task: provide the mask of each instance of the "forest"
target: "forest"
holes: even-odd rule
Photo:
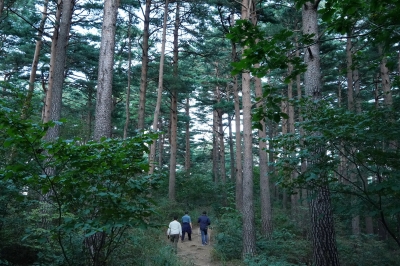
[[[400,261],[400,0],[4,0],[0,0],[0,182],[0,265],[85,266],[143,265],[194,266],[198,264],[181,260],[171,249],[165,233],[174,215],[181,217],[187,210],[195,223],[202,211],[207,211],[213,231],[212,261],[214,266],[289,266],[293,265],[334,266],[399,265]]]

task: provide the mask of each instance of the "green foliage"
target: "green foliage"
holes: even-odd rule
[[[148,163],[144,155],[148,150],[148,146],[158,136],[155,134],[139,135],[123,141],[116,139],[103,139],[98,142],[89,142],[83,145],[79,139],[68,140],[58,139],[53,142],[41,142],[47,128],[55,123],[41,125],[19,120],[19,114],[0,104],[0,127],[5,134],[1,134],[4,153],[9,152],[11,158],[0,167],[0,188],[5,192],[0,200],[6,201],[10,195],[18,195],[17,199],[30,205],[31,209],[23,208],[23,205],[10,202],[6,208],[17,208],[11,213],[18,213],[18,209],[25,211],[26,215],[18,218],[25,222],[25,235],[19,240],[41,250],[40,261],[49,260],[48,253],[54,245],[59,247],[51,252],[53,261],[57,255],[61,265],[66,262],[71,263],[83,255],[82,242],[97,233],[104,233],[108,236],[104,248],[108,255],[121,244],[119,240],[128,228],[145,227],[153,225],[147,220],[154,214],[154,203],[149,193],[158,186],[158,176],[147,176],[143,173],[148,172]],[[8,217],[6,212],[2,214],[6,222],[3,227],[11,228],[12,217]],[[37,197],[41,197],[40,204],[37,204]],[[36,222],[42,220],[42,225]]]
[[[227,261],[241,258],[242,242],[242,225],[241,216],[236,212],[231,212],[223,215],[219,218],[217,225],[218,229],[218,233],[215,238],[217,242],[214,246],[216,252],[216,256],[222,260]]]
[[[386,243],[378,240],[375,236],[369,235],[362,235],[358,236],[352,236],[338,237],[337,241],[338,251],[340,255],[341,265],[373,266],[374,265],[396,265],[400,259],[398,251],[390,250],[389,251]]]
[[[399,152],[393,144],[398,142],[398,138],[400,131],[397,114],[390,109],[373,109],[357,114],[338,108],[334,108],[327,102],[315,103],[306,102],[302,107],[305,122],[301,125],[306,132],[318,132],[318,134],[306,134],[302,136],[298,134],[289,134],[274,139],[274,151],[280,155],[275,165],[276,173],[280,184],[289,188],[312,188],[316,186],[329,184],[335,192],[354,195],[360,200],[353,204],[361,204],[354,208],[354,213],[362,209],[370,215],[387,220],[389,232],[394,230],[393,225],[390,229],[391,220],[399,213],[398,205],[400,201],[400,170],[398,162]],[[302,172],[299,168],[302,160],[314,162],[308,166],[307,171]],[[295,181],[287,178],[293,170],[301,173]],[[341,169],[339,166],[342,159],[346,158],[346,167]],[[312,152],[317,146],[322,152],[318,153]],[[344,182],[335,182],[340,180]]]

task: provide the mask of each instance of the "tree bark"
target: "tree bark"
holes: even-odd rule
[[[353,72],[352,68],[353,66],[352,53],[352,49],[351,32],[348,32],[347,35],[346,49],[347,67],[347,94],[348,110],[350,111],[354,111],[354,101],[353,90],[354,92],[353,85]]]
[[[97,88],[97,94],[95,120],[94,139],[98,140],[102,137],[111,138],[111,124],[112,102],[113,65],[114,64],[116,21],[118,12],[119,0],[104,0],[104,9],[102,30],[100,52]]]
[[[55,121],[59,120],[61,116],[62,96],[62,92],[65,76],[65,68],[67,48],[69,40],[69,36],[73,11],[75,3],[75,0],[66,0],[62,1],[60,21],[59,30],[56,41],[54,53],[52,50],[52,57],[55,56],[54,63],[53,69],[52,76],[52,83],[48,90],[51,92],[49,101],[47,121]],[[55,125],[54,127],[50,127],[46,133],[45,140],[49,141],[54,140],[60,135],[60,125]]]
[[[288,116],[287,127],[288,133],[292,134],[296,134],[295,133],[294,117],[295,118],[294,108],[293,104],[289,103],[293,100],[293,81],[291,80],[288,85],[287,92],[287,97],[289,101],[287,103],[287,108]],[[298,217],[298,213],[299,207],[298,209],[299,199],[299,192],[297,188],[293,191],[295,192],[290,195],[291,203],[291,214],[294,220]],[[298,172],[294,171],[291,174],[291,179],[294,180],[297,178],[297,173]],[[293,68],[292,64],[291,63],[288,68],[288,75],[292,74]]]
[[[264,120],[260,121],[262,126],[263,130],[258,130],[259,144],[259,161],[260,183],[260,192],[261,214],[261,228],[263,235],[267,237],[268,239],[271,238],[273,229],[272,222],[272,211],[271,202],[269,174],[268,163],[266,139],[266,124]],[[255,92],[257,98],[262,98],[263,93],[262,88],[261,79],[256,77],[255,77]],[[262,107],[263,103],[257,103],[257,107]]]
[[[389,73],[389,69],[387,67],[387,59],[383,51],[383,50],[382,46],[378,46],[380,55],[381,53],[382,58],[380,66],[380,71],[381,77],[382,87],[384,98],[384,102],[385,106],[390,107],[393,105],[393,100],[391,90],[391,85]]]
[[[236,161],[235,190],[235,200],[236,208],[241,214],[243,210],[243,182],[242,159],[242,142],[240,124],[241,126],[240,109],[239,89],[238,82],[238,77],[236,74],[233,78],[234,107],[235,111],[235,140],[236,154],[236,158],[235,163]],[[236,54],[237,52],[235,43],[231,42],[232,48],[231,54],[232,60],[234,63],[237,58]],[[235,23],[235,12],[231,10],[231,21],[230,23],[232,27]]]
[[[221,182],[224,183],[226,182],[226,175],[225,156],[225,152],[224,133],[222,119],[222,117],[223,113],[221,109],[218,113],[218,126],[219,146],[219,150],[220,172]]]
[[[335,234],[333,217],[330,199],[330,194],[328,185],[321,185],[320,187],[316,187],[311,196],[310,205],[312,228],[313,256],[313,265],[317,266],[321,266],[332,265],[330,266],[340,265],[335,240]],[[321,80],[320,61],[318,26],[318,5],[313,2],[307,2],[303,4],[302,12],[303,28],[303,34],[314,34],[315,43],[305,49],[304,55],[304,59],[307,69],[305,73],[304,82],[306,93],[308,97],[316,101],[320,100],[322,84]],[[320,147],[316,147],[313,153],[323,153]],[[320,173],[318,178],[322,179],[326,178],[325,174]],[[318,132],[310,132],[310,134],[318,134]]]
[[[138,119],[138,123],[137,127],[140,131],[140,129],[144,129],[145,109],[146,100],[147,82],[148,65],[149,59],[148,53],[149,47],[149,35],[150,13],[151,6],[152,0],[146,0],[146,4],[145,8],[144,17],[143,41],[142,44],[142,64],[141,73],[140,86],[139,90],[140,90],[139,102]]]
[[[155,107],[153,123],[152,127],[153,131],[156,131],[161,107],[162,97],[163,85],[164,67],[165,53],[166,35],[166,31],[168,14],[168,10],[169,0],[166,0],[164,9],[163,28],[162,38],[161,51],[159,70],[158,86],[157,95],[156,107]],[[149,159],[150,167],[149,174],[154,174],[155,164],[156,142],[155,140],[150,147],[150,152]]]
[[[242,75],[242,90],[243,112],[243,130],[244,150],[243,173],[243,217],[242,215],[243,225],[242,237],[243,241],[243,249],[242,253],[243,257],[254,255],[256,251],[255,238],[255,229],[253,193],[253,165],[252,142],[253,137],[252,132],[251,109],[252,105],[251,101],[250,74],[249,70],[243,70]],[[251,13],[252,1],[250,0],[243,0],[242,2],[241,19],[248,20],[251,18],[250,13]]]
[[[185,110],[186,114],[186,118],[187,118],[185,131],[186,135],[186,139],[185,144],[186,142],[185,149],[185,169],[188,175],[191,166],[191,162],[190,143],[190,102],[189,93],[187,93]]]
[[[235,175],[235,163],[234,150],[233,143],[232,124],[232,119],[231,114],[228,113],[228,135],[229,141],[228,139],[229,145],[230,163],[230,178],[232,181]],[[230,100],[230,89],[228,84],[227,89],[227,99]]]
[[[213,172],[213,180],[216,184],[218,182],[220,178],[219,171],[219,163],[220,165],[219,158],[219,145],[218,126],[218,114],[216,109],[214,109],[213,112],[213,143],[212,154],[212,158],[213,168],[212,166]],[[215,91],[214,93],[214,97],[216,97]]]
[[[40,24],[38,28],[38,32],[37,37],[35,49],[34,56],[31,69],[29,82],[27,95],[25,101],[24,100],[24,105],[22,110],[21,119],[25,119],[28,117],[28,113],[31,105],[31,101],[33,96],[36,77],[36,73],[37,71],[39,58],[42,45],[42,40],[44,29],[45,24],[47,19],[47,9],[49,1],[50,0],[45,0],[43,5],[42,18]],[[5,2],[1,1],[0,6],[0,12],[2,11],[4,3]],[[1,12],[0,15],[1,17]]]
[[[52,91],[54,75],[54,71],[56,56],[57,56],[56,51],[56,47],[59,34],[61,14],[62,7],[61,9],[62,0],[58,0],[53,29],[53,33],[52,37],[51,48],[50,65],[49,74],[48,86],[46,90],[45,102],[43,110],[42,119],[43,123],[46,123],[50,121],[50,112],[52,96]]]
[[[176,185],[176,168],[177,146],[177,122],[178,117],[177,102],[178,92],[177,87],[173,87],[171,95],[171,127],[170,150],[170,154],[169,189],[169,201],[176,201],[175,183]],[[179,35],[178,34],[180,22],[180,1],[177,1],[176,4],[175,23],[174,28],[173,53],[173,74],[175,79],[179,78],[178,77],[178,39]]]
[[[126,98],[125,113],[125,118],[124,133],[123,138],[126,139],[128,135],[128,131],[130,120],[130,100],[131,72],[132,59],[131,48],[132,47],[131,34],[132,14],[129,14],[128,36],[128,63],[127,80]]]

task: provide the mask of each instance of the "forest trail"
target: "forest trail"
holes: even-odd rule
[[[212,253],[214,241],[213,231],[209,229],[209,235],[211,238],[208,245],[202,246],[201,240],[201,236],[198,227],[193,226],[192,235],[192,239],[193,240],[189,241],[186,233],[185,238],[183,243],[179,239],[178,248],[178,257],[183,261],[190,265],[197,266],[219,266],[220,264],[212,261]]]

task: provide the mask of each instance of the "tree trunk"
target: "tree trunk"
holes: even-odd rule
[[[242,160],[242,150],[241,131],[240,127],[241,123],[240,112],[240,104],[239,93],[238,78],[236,74],[233,78],[234,79],[233,86],[234,99],[235,117],[235,139],[236,145],[235,143],[236,149],[236,169],[235,184],[236,182],[235,189],[235,199],[236,209],[242,214],[243,208],[243,183]],[[231,55],[232,53],[232,61],[235,62],[237,58],[236,54],[237,52],[235,43],[231,42],[232,48]],[[234,18],[235,18],[235,14],[233,10],[231,13],[231,21],[230,23],[232,27],[235,23]]]
[[[384,102],[385,106],[391,107],[393,103],[393,100],[391,90],[391,84],[390,80],[389,71],[386,64],[387,64],[387,59],[383,51],[383,50],[382,46],[379,46],[379,53],[381,54],[382,58],[380,66],[381,77],[382,83],[382,87],[384,98]]]
[[[102,137],[111,137],[111,123],[112,101],[113,66],[114,64],[115,42],[116,22],[119,4],[119,0],[104,0],[104,9],[102,30],[100,52],[97,88],[97,94],[95,118],[94,140],[98,140]]]
[[[54,75],[54,70],[56,59],[57,54],[56,53],[56,47],[59,36],[60,23],[61,15],[61,7],[62,1],[58,0],[57,4],[57,8],[55,16],[54,27],[52,38],[51,47],[50,65],[49,74],[48,87],[46,91],[45,102],[43,110],[42,119],[43,123],[46,123],[50,121],[50,114],[52,95],[52,91]]]
[[[259,144],[259,161],[260,183],[260,193],[261,215],[261,230],[264,236],[265,236],[269,239],[272,235],[273,226],[272,225],[272,213],[269,176],[267,151],[266,138],[266,124],[264,120],[260,121],[262,126],[263,130],[258,130]],[[262,88],[261,79],[256,77],[255,78],[255,92],[257,98],[262,98],[263,93]],[[261,107],[262,103],[258,103],[256,107]]]
[[[165,136],[164,134],[160,134],[159,136],[158,147],[159,152],[158,157],[158,161],[159,169],[161,169],[163,165],[163,160],[164,148]],[[163,124],[161,118],[158,126],[159,130],[162,128],[163,128]]]
[[[225,152],[224,133],[222,119],[223,112],[221,110],[217,112],[218,114],[218,126],[219,146],[219,156],[220,168],[220,172],[221,182],[224,183],[226,182],[226,175],[225,156]]]
[[[282,207],[285,211],[287,208],[287,190],[286,188],[282,188]],[[282,135],[286,135],[288,131],[288,125],[287,127],[288,120],[283,118],[282,121],[282,125],[281,127],[282,131]],[[287,113],[287,106],[288,102],[284,100],[284,101],[281,102],[281,112],[288,114]],[[285,90],[284,92],[284,96],[286,94]]]
[[[88,89],[88,93],[87,108],[87,122],[87,128],[85,138],[85,142],[86,142],[91,138],[92,134],[92,125],[93,121],[92,106],[93,102],[92,104],[94,93],[94,88],[90,86]]]
[[[75,0],[65,0],[67,1],[62,1],[59,31],[57,35],[57,38],[54,51],[52,51],[52,56],[55,56],[54,63],[52,75],[52,86],[47,90],[51,92],[49,101],[51,106],[48,106],[48,114],[47,121],[55,121],[59,120],[61,116],[62,96],[62,92],[65,76],[65,68],[67,48],[69,40],[69,36],[74,5],[75,5]],[[55,139],[60,135],[60,125],[55,125],[54,127],[50,127],[47,132],[45,138],[48,142]]]
[[[312,220],[313,263],[316,266],[321,266],[332,265],[330,266],[340,265],[335,240],[335,234],[333,217],[330,199],[329,187],[326,184],[316,188],[312,193],[312,198],[310,201],[310,208]],[[304,60],[307,67],[305,74],[304,80],[306,95],[316,101],[321,98],[321,92],[322,84],[321,80],[320,61],[318,26],[318,12],[317,14],[318,4],[311,2],[307,2],[303,4],[302,12],[303,28],[303,34],[314,34],[315,43],[304,50]],[[313,153],[319,153],[324,152],[317,146]],[[319,178],[324,180],[326,174],[320,173]],[[318,132],[310,132],[310,134],[318,134]]]
[[[348,110],[350,111],[354,111],[354,107],[353,84],[353,72],[352,68],[353,66],[352,53],[352,49],[351,32],[348,32],[347,35],[346,51],[347,65],[347,90]]]
[[[293,134],[295,134],[294,115],[294,106],[289,102],[294,99],[293,98],[293,81],[291,80],[288,85],[287,92],[287,97],[289,101],[287,103],[287,108],[288,116],[287,127],[288,133]],[[298,217],[298,213],[299,195],[298,188],[293,191],[295,192],[290,195],[291,203],[291,214],[294,220]],[[298,172],[294,171],[291,174],[291,179],[294,180],[297,178],[297,173]],[[290,63],[288,70],[288,75],[292,74],[293,67]]]
[[[351,37],[352,33],[351,31],[347,33],[346,51],[347,63],[347,89],[348,93],[347,94],[348,109],[351,113],[355,111],[354,97],[354,93],[353,66],[353,56],[352,49],[353,47]],[[360,216],[357,214],[352,214],[352,235],[360,235]],[[353,173],[355,166],[353,165],[348,165],[345,157],[343,163],[349,168],[347,172],[349,176],[346,177],[353,182],[356,182],[356,178]],[[356,204],[356,198],[353,194],[351,197],[351,205]],[[352,153],[356,151],[353,150]]]
[[[173,87],[171,95],[171,127],[170,150],[170,160],[169,193],[169,198],[172,202],[176,200],[175,190],[176,176],[176,168],[177,146],[177,118],[178,120],[177,100],[178,94],[177,87]],[[174,30],[173,51],[173,74],[175,79],[178,79],[178,34],[180,22],[180,3],[178,0],[176,3],[176,9]]]
[[[243,238],[243,251],[242,253],[243,257],[250,255],[250,256],[254,255],[256,251],[255,238],[255,226],[253,194],[253,165],[252,142],[252,132],[251,109],[252,105],[251,101],[250,72],[247,70],[243,70],[242,75],[242,90],[243,112],[243,128],[244,150],[243,173],[243,214],[242,218],[243,222],[243,232],[242,230]],[[251,1],[247,0],[242,1],[241,19],[249,20],[252,6]],[[246,47],[242,48],[246,50]]]
[[[131,37],[131,33],[132,15],[130,12],[129,14],[128,36],[128,69],[127,74],[128,78],[126,94],[126,101],[125,112],[126,116],[124,128],[124,133],[123,138],[126,139],[128,135],[128,131],[130,119],[130,96],[131,76],[131,69],[132,61],[131,56],[132,58],[131,51],[132,44]]]
[[[235,175],[235,166],[234,159],[235,161],[234,154],[233,140],[232,129],[232,118],[230,114],[228,112],[228,135],[229,141],[228,139],[229,145],[230,163],[230,178],[232,181]],[[230,100],[230,89],[228,85],[227,88],[227,99]]]
[[[169,0],[166,0],[164,9],[163,28],[162,39],[161,52],[159,69],[158,88],[156,107],[155,107],[153,123],[152,127],[153,131],[156,131],[161,107],[162,97],[163,85],[164,65],[165,55],[166,33],[167,22],[168,14],[168,10]],[[155,165],[156,141],[154,141],[150,148],[150,152],[149,159],[150,167],[149,174],[154,174]]]
[[[38,28],[38,32],[35,49],[30,76],[28,90],[26,98],[24,102],[24,105],[22,110],[21,119],[25,119],[28,117],[28,113],[31,105],[31,101],[33,96],[37,70],[40,53],[40,52],[42,45],[42,40],[44,28],[47,18],[47,9],[49,1],[50,0],[45,0],[43,6],[42,18],[40,24]],[[1,1],[0,6],[0,12],[2,11],[4,3],[5,2]],[[0,15],[1,17],[1,12]]]
[[[330,265],[339,265],[337,250],[335,242],[335,236],[333,216],[331,208],[329,187],[325,186],[320,188],[311,195],[312,200],[310,202],[310,206],[312,218],[312,231],[313,253],[313,265],[323,266]]]
[[[186,104],[185,109],[187,121],[186,122],[186,126],[185,130],[186,136],[185,155],[185,169],[188,175],[191,166],[191,162],[190,157],[191,159],[190,146],[190,102],[189,93],[187,93]]]
[[[213,180],[216,184],[219,180],[219,151],[218,124],[218,117],[217,110],[213,109],[213,136],[212,161],[213,165],[212,170],[213,168]]]
[[[147,82],[148,64],[149,58],[148,54],[149,46],[149,30],[150,18],[151,0],[146,0],[145,12],[144,13],[144,27],[143,31],[142,54],[142,66],[141,70],[140,89],[139,87],[140,92],[139,101],[138,120],[138,124],[137,129],[144,129],[145,110],[146,98]]]

